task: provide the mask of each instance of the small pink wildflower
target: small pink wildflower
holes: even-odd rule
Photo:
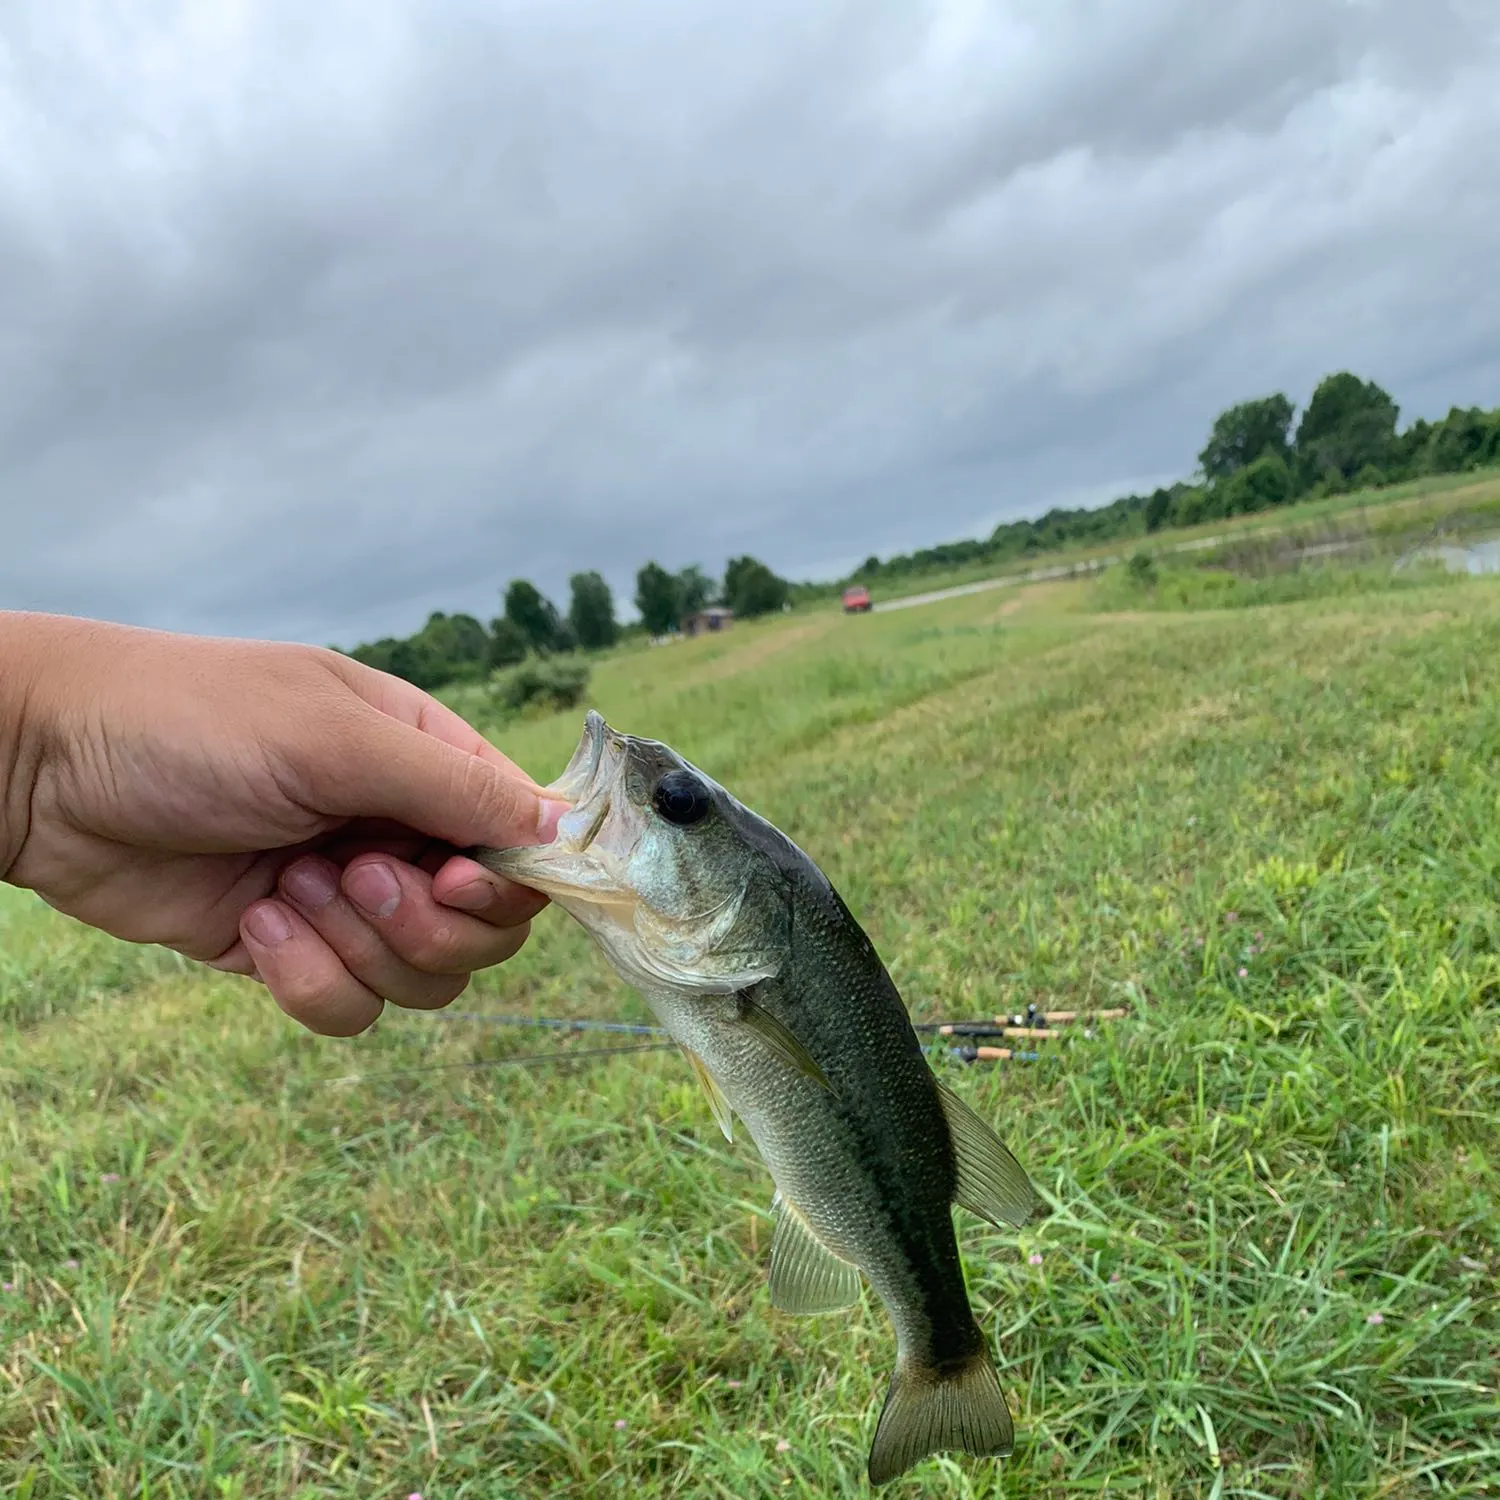
[[[9,1293],[15,1291],[14,1283],[8,1282],[0,1283],[0,1292]]]
[[[1032,1252],[1028,1258],[1028,1263],[1033,1266],[1040,1266],[1043,1262],[1043,1255],[1039,1252]]]
[[[742,1381],[737,1379],[726,1379],[724,1383],[728,1389],[739,1389],[742,1385]]]
[[[1374,1311],[1367,1316],[1366,1323],[1372,1326],[1378,1326],[1382,1325],[1384,1321],[1383,1314],[1379,1311]]]
[[[1238,970],[1238,977],[1242,979],[1247,977],[1248,973],[1248,969],[1242,965]]]
[[[75,1270],[79,1268],[79,1261],[75,1258],[70,1257],[63,1262],[64,1268],[71,1270]]]
[[[776,1444],[776,1451],[779,1453],[785,1453],[790,1451],[792,1445],[789,1441],[783,1438],[778,1440]]]
[[[100,1182],[106,1184],[111,1184],[120,1181],[120,1174],[113,1172],[108,1172],[101,1175]]]
[[[412,1492],[408,1495],[407,1500],[423,1500],[422,1492]]]
[[[628,1425],[626,1419],[621,1418],[614,1421],[614,1428],[617,1430],[624,1430]]]
[[[1118,1270],[1111,1273],[1110,1280],[1111,1284],[1115,1284],[1121,1282],[1121,1274]]]

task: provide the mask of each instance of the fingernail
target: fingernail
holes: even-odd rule
[[[401,901],[401,887],[392,869],[383,863],[357,865],[345,873],[343,883],[345,891],[353,902],[369,916],[381,919],[387,918],[395,912]]]
[[[276,947],[292,936],[292,927],[285,913],[274,903],[264,902],[250,909],[244,920],[247,936],[263,947]]]
[[[541,801],[538,819],[538,835],[543,842],[550,843],[555,839],[560,819],[572,809],[572,804],[562,801],[546,799]]]
[[[474,881],[457,889],[442,899],[443,904],[467,911],[480,911],[489,906],[495,897],[495,888],[482,881]]]
[[[318,860],[305,860],[292,865],[283,874],[281,883],[286,896],[305,910],[315,910],[323,907],[333,900],[337,892],[336,876],[330,867]]]

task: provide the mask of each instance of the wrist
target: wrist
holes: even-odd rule
[[[46,654],[48,638],[56,632],[57,622],[48,616],[0,610],[0,881],[8,880],[30,832],[32,806],[48,734],[41,684],[41,668]]]

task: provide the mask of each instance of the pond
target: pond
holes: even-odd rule
[[[1476,575],[1487,574],[1500,574],[1500,535],[1461,543],[1452,543],[1425,548],[1414,554],[1412,560],[1425,559],[1443,562],[1450,570],[1466,572]]]

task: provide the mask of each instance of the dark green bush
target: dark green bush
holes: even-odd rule
[[[490,681],[490,696],[496,707],[505,712],[514,714],[529,710],[548,712],[577,706],[585,695],[590,675],[587,663],[576,658],[548,657],[529,659],[514,667],[494,674]]]

